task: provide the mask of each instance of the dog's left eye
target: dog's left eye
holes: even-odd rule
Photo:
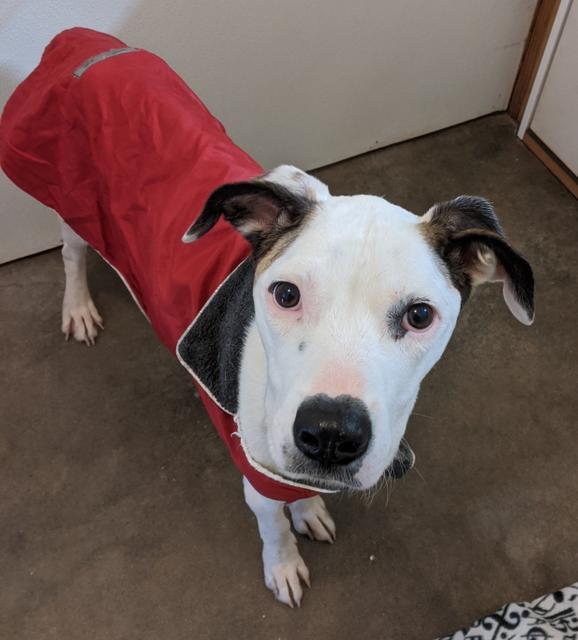
[[[297,286],[293,283],[281,281],[274,283],[270,288],[277,303],[280,306],[284,308],[292,308],[298,306],[300,299],[300,292]]]

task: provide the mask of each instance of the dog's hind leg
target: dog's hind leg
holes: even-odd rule
[[[302,581],[309,586],[310,584],[309,572],[297,548],[297,541],[290,528],[290,523],[284,512],[284,503],[266,498],[257,492],[244,477],[244,490],[246,502],[256,516],[260,535],[263,543],[263,549],[262,553],[266,586],[273,591],[277,599],[293,608],[295,606],[299,607],[303,596]]]
[[[332,543],[335,542],[336,534],[336,529],[335,524],[325,505],[323,500],[319,495],[314,497],[295,501],[288,505],[293,525],[296,531],[309,537],[310,539]]]
[[[65,289],[62,310],[62,329],[67,341],[71,335],[78,341],[83,342],[89,346],[94,344],[98,331],[97,327],[103,329],[103,321],[92,300],[88,286],[87,278],[86,257],[87,243],[81,238],[65,223],[61,220],[61,227],[63,243],[62,253],[65,273]]]

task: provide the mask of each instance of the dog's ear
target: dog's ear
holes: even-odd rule
[[[470,196],[460,196],[453,200],[435,205],[424,216],[422,229],[426,238],[443,260],[448,268],[451,279],[465,302],[472,288],[485,282],[502,282],[504,299],[512,314],[523,324],[530,325],[534,318],[534,281],[532,269],[524,257],[511,247],[507,241],[494,211],[489,202],[483,198]]]
[[[294,167],[282,166],[254,180],[223,185],[215,190],[208,199],[202,212],[183,237],[183,242],[192,242],[211,230],[221,215],[251,243],[255,252],[259,252],[265,238],[278,237],[286,231],[296,228],[320,200],[330,197],[327,187],[319,181]]]

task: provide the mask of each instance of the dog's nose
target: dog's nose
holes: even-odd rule
[[[298,409],[293,428],[294,440],[297,447],[303,454],[325,466],[334,465],[345,465],[361,457],[367,449],[371,436],[371,421],[366,407],[360,400],[344,395],[333,398],[320,394],[306,399]]]

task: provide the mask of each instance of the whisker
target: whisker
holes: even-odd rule
[[[413,469],[418,475],[423,482],[427,484],[427,482],[425,478],[419,470],[415,464],[413,468]]]

